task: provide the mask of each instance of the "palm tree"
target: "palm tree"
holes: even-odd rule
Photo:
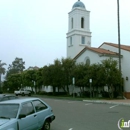
[[[1,89],[1,75],[4,74],[5,74],[5,68],[2,66],[6,65],[6,63],[2,63],[0,59],[0,91]]]

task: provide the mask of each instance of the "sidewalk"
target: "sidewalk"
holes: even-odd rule
[[[77,101],[82,101],[90,103],[94,103],[107,104],[119,105],[130,106],[130,99],[116,99],[112,100],[114,99],[111,100],[107,99],[109,100],[105,99],[107,100],[103,99],[101,100],[95,99],[97,100],[92,99],[88,100],[90,99],[85,100],[81,99],[77,99],[79,100]],[[60,97],[57,97],[58,100],[59,99],[74,100],[78,100],[75,98],[72,98],[68,97],[70,98]],[[49,98],[51,97],[49,96],[43,96]],[[42,94],[41,97],[43,97]],[[56,98],[56,97],[52,97],[55,98]],[[35,96],[36,96],[36,95],[35,94]],[[39,98],[39,95],[38,96]]]
[[[82,100],[85,102],[91,103],[95,103],[108,104],[112,104],[119,105],[130,106],[130,99],[119,99],[115,100]]]

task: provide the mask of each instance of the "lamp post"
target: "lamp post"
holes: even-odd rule
[[[119,65],[120,79],[120,89],[121,95],[123,98],[122,87],[121,74],[121,52],[120,39],[120,13],[119,4],[119,0],[117,0],[117,15],[118,29],[118,45],[119,59]]]

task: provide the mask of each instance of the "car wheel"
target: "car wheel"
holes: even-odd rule
[[[22,96],[25,96],[24,92],[23,94],[22,92]]]
[[[29,93],[28,96],[31,96],[31,93]]]
[[[50,130],[50,121],[48,120],[47,119],[44,123],[42,130]]]

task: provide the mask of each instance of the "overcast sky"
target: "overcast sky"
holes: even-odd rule
[[[30,66],[35,66],[41,67],[45,65],[51,64],[56,58],[61,59],[62,57],[66,57],[66,34],[68,31],[68,14],[71,10],[73,5],[77,0],[0,0],[0,61],[7,63],[7,68],[16,57],[23,58],[26,64],[25,65],[27,69]],[[96,47],[100,46],[104,42],[112,42],[117,43],[117,0],[81,0],[85,5],[87,10],[91,11],[90,16],[90,29],[92,33],[92,47]],[[130,0],[120,0],[120,15],[121,37],[121,44],[130,45]]]

